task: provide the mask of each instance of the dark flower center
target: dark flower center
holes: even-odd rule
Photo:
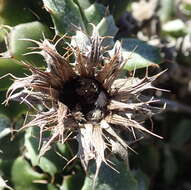
[[[82,112],[86,120],[99,120],[103,117],[107,102],[108,94],[99,82],[93,79],[89,78],[85,78],[79,77],[66,82],[63,86],[62,92],[60,94],[60,101],[66,105],[72,111],[78,111]]]

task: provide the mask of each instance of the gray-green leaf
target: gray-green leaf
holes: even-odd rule
[[[152,65],[159,64],[161,63],[160,49],[151,45],[147,44],[147,43],[137,39],[129,38],[127,39],[123,39],[122,42],[123,57],[127,60],[127,62],[124,67],[125,70],[131,71],[135,69],[144,68]]]
[[[78,6],[71,0],[43,0],[44,5],[47,11],[51,14],[57,34],[64,34],[66,33],[70,35],[75,33],[75,27],[79,27],[83,30],[85,31],[85,27],[80,11]]]
[[[115,161],[115,165],[113,166],[121,173],[118,173],[107,166],[102,164],[98,177],[95,184],[95,189],[98,190],[138,190],[138,184],[136,180],[131,172],[126,166],[123,162]],[[90,179],[90,177],[86,177],[84,185],[82,189],[83,190],[88,190],[92,189],[93,183],[93,176],[92,174]]]

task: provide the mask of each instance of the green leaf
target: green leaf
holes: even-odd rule
[[[46,186],[45,184],[41,184],[37,181],[41,181],[44,180],[44,182],[46,178],[44,174],[41,174],[35,171],[23,157],[18,157],[15,161],[12,168],[12,181],[16,190],[26,190],[24,189],[31,190],[37,190],[42,189],[46,190]]]
[[[69,144],[65,143],[63,144],[58,142],[57,141],[56,146],[60,154],[64,156],[65,158],[70,159],[72,158],[71,151],[70,150],[71,148]]]
[[[25,139],[24,146],[25,144],[26,150],[25,155],[31,162],[33,166],[39,166],[43,171],[48,173],[53,176],[54,175],[59,172],[61,172],[63,167],[65,166],[66,162],[62,157],[58,156],[54,150],[52,150],[53,148],[50,150],[44,155],[39,159],[39,148],[38,150],[39,142],[39,130],[36,128],[33,127],[26,130]]]
[[[103,18],[102,19],[98,24],[97,26],[100,36],[110,36],[114,37],[116,34],[118,30],[118,28],[116,26],[112,15],[108,16]],[[109,45],[113,45],[114,43],[113,39],[111,38],[106,38],[105,40],[104,38],[103,45],[105,46]]]
[[[5,179],[10,179],[11,175],[11,171],[13,163],[15,160],[15,159],[10,160],[4,159],[0,159],[0,174],[1,176],[5,176],[7,178]]]
[[[102,5],[103,4],[97,3],[96,2],[90,6],[86,9],[84,11],[84,15],[86,16],[88,24],[90,23],[94,23],[92,24],[97,25],[105,15],[106,8]]]
[[[108,16],[103,18],[102,19],[97,26],[100,34],[102,36],[115,36],[116,32],[117,34],[118,28],[116,26],[112,15]]]
[[[174,155],[168,146],[166,146],[164,150],[164,157],[165,155],[164,162],[164,178],[167,184],[169,184],[174,180],[176,173],[177,175],[178,170],[176,161]]]
[[[178,5],[180,6],[178,8],[180,12],[184,18],[184,19],[188,18],[186,19],[191,19],[191,1],[187,0],[185,0],[181,1]],[[182,16],[181,18],[183,18]]]
[[[36,22],[32,22],[18,25],[12,28],[12,29],[8,37],[9,37],[9,45],[8,50],[11,55],[12,56],[17,59],[20,60],[24,60],[33,62],[37,65],[42,65],[43,59],[41,56],[36,54],[24,56],[23,54],[30,52],[29,48],[32,47],[36,46],[34,43],[24,40],[21,39],[29,39],[38,40],[43,39],[43,33],[47,39],[48,38],[52,35],[51,34],[47,26],[44,25],[39,22],[35,21]]]
[[[132,172],[134,176],[137,181],[138,185],[138,190],[148,190],[149,188],[150,183],[149,182],[149,178],[139,169],[140,170],[136,170]]]
[[[162,26],[162,30],[164,34],[167,34],[173,37],[177,37],[176,38],[186,34],[186,32],[187,34],[186,29],[187,31],[185,23],[182,20],[178,19],[174,19],[176,20],[172,20],[166,23]]]
[[[44,5],[47,11],[51,14],[57,34],[64,34],[66,33],[70,35],[75,33],[75,27],[79,27],[84,31],[85,31],[85,27],[80,11],[78,6],[71,0],[43,0]]]
[[[26,105],[15,102],[11,102],[7,105],[5,107],[4,103],[3,105],[1,104],[5,101],[6,97],[6,91],[0,91],[0,113],[1,113],[7,116],[12,119],[14,119],[18,118],[21,114],[26,113],[26,112],[28,109]]]
[[[172,146],[178,148],[176,147],[180,147],[180,148],[191,139],[191,132],[190,128],[191,124],[191,120],[185,120],[187,119],[183,120],[182,120],[173,131],[173,133],[171,137],[170,142]]]
[[[0,114],[0,140],[7,135],[11,133],[11,123],[10,119],[6,116],[2,114]]]
[[[132,173],[123,162],[115,161],[114,164],[115,169],[116,169],[121,173],[118,173],[107,166],[102,164],[98,177],[95,184],[95,189],[98,190],[129,190],[127,189],[134,190],[138,190],[138,184]],[[84,185],[82,189],[83,190],[88,190],[92,189],[93,183],[93,176],[92,174],[90,179],[90,177],[86,177]]]
[[[0,26],[0,42],[3,42],[6,36],[7,32],[7,30]],[[1,20],[0,18],[0,22],[1,24]],[[1,46],[1,48],[2,48],[2,47]],[[1,51],[2,51],[2,50],[1,49]]]
[[[140,147],[140,151],[138,151],[141,156],[134,155],[137,157],[139,166],[137,167],[141,167],[147,174],[152,175],[154,173],[158,172],[160,165],[160,154],[158,150],[155,145],[149,145],[151,146],[146,146]]]
[[[29,22],[35,20],[35,16],[29,8],[30,8],[30,4],[28,0],[26,4],[26,1],[24,0],[19,0],[15,1],[9,0],[1,0],[0,7],[0,24],[4,24],[12,26],[14,26],[21,23]]]
[[[17,60],[9,58],[0,58],[0,77],[1,77],[9,73],[10,73],[16,76],[17,77],[23,77],[25,74],[30,73],[26,71],[24,67],[20,64],[19,63]],[[12,81],[11,82],[10,78],[6,77],[2,79],[0,79],[0,90],[7,90],[7,88],[11,85]]]
[[[69,176],[65,176],[64,181],[61,187],[59,188],[66,190],[81,190],[82,186],[83,186],[84,178],[84,173],[82,171],[78,171],[77,174],[71,175]]]
[[[73,1],[77,1],[77,2],[82,9],[86,9],[86,8],[90,7],[94,0],[75,0]]]
[[[7,185],[5,180],[0,176],[0,190],[4,190],[2,189],[6,188],[10,190],[14,190],[12,188]]]
[[[160,3],[161,8],[160,8],[159,12],[159,16],[161,21],[164,22],[169,21],[167,20],[171,19],[172,16],[173,18],[176,9],[175,4],[176,2],[173,0],[161,0]]]
[[[161,63],[160,49],[151,45],[147,44],[147,43],[140,40],[131,38],[126,38],[128,39],[122,39],[122,49],[124,58],[127,59],[127,62],[124,67],[125,70],[131,71],[135,69],[144,68],[152,65],[159,64]]]
[[[108,5],[106,6],[108,6],[111,13],[114,17],[117,22],[122,15],[127,9],[130,2],[133,2],[129,0],[115,0],[109,1],[111,0],[105,0],[105,3],[106,1]]]
[[[16,158],[20,153],[20,147],[22,144],[22,142],[23,138],[22,140],[23,135],[21,132],[19,135],[15,136],[13,140],[11,139],[11,135],[7,135],[1,139],[0,140],[0,151],[1,149],[2,153],[0,153],[1,154],[1,158],[5,160],[11,160]]]

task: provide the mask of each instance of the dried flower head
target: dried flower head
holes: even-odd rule
[[[102,44],[104,38],[100,36],[95,26],[90,37],[81,31],[77,31],[75,36],[73,36],[70,44],[68,44],[67,53],[63,56],[58,53],[56,49],[56,45],[45,39],[41,42],[30,40],[39,46],[32,48],[36,51],[30,53],[37,53],[43,56],[47,65],[47,69],[43,69],[24,63],[23,64],[30,70],[32,74],[23,78],[15,78],[14,82],[8,90],[6,102],[13,100],[25,103],[37,111],[32,120],[23,127],[38,126],[40,129],[40,141],[44,131],[51,131],[52,137],[41,147],[40,154],[41,156],[49,149],[52,142],[59,142],[64,143],[71,137],[77,140],[78,144],[78,151],[77,156],[80,160],[86,171],[90,160],[94,159],[97,167],[96,174],[97,175],[102,162],[109,164],[106,154],[106,149],[113,153],[118,153],[122,156],[127,156],[127,150],[129,149],[128,138],[130,132],[136,140],[144,132],[162,138],[139,124],[152,115],[155,111],[161,109],[150,106],[155,100],[152,99],[143,101],[141,97],[142,91],[149,89],[157,89],[151,84],[160,74],[150,77],[146,76],[142,79],[129,78],[123,79],[118,79],[119,75],[127,61],[122,52],[121,43],[117,40],[112,50],[108,51]],[[38,105],[42,105],[40,110]]]

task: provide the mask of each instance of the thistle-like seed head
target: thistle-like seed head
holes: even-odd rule
[[[77,140],[78,144],[78,151],[77,155],[86,171],[90,160],[94,159],[97,167],[96,175],[97,175],[102,162],[109,165],[106,153],[106,149],[111,152],[120,154],[122,156],[127,156],[127,152],[129,147],[127,134],[131,133],[132,137],[136,139],[145,132],[154,136],[161,137],[153,133],[141,125],[144,120],[152,115],[157,110],[161,109],[151,106],[156,100],[151,99],[143,101],[140,94],[145,90],[150,89],[157,89],[151,84],[160,74],[150,77],[146,76],[142,79],[129,78],[123,79],[118,78],[124,64],[128,64],[127,59],[123,54],[120,41],[116,41],[112,50],[108,51],[102,44],[104,37],[100,37],[96,27],[93,28],[92,36],[88,36],[80,30],[76,32],[76,36],[73,36],[70,44],[68,44],[67,53],[61,56],[56,49],[56,44],[52,44],[49,40],[45,39],[41,42],[30,40],[39,46],[32,49],[36,50],[30,53],[37,53],[42,55],[46,61],[47,67],[45,70],[23,63],[32,73],[31,75],[23,78],[15,78],[14,82],[8,90],[6,102],[13,100],[25,103],[37,111],[32,120],[22,128],[37,126],[40,128],[40,137],[44,131],[51,131],[52,135],[48,141],[43,145],[40,151],[40,155],[43,155],[49,148],[52,142],[59,142],[64,143],[71,137]],[[37,105],[41,105],[41,110],[39,110]],[[126,134],[126,138],[121,137],[122,132],[124,137]],[[71,64],[70,60],[74,60]]]

